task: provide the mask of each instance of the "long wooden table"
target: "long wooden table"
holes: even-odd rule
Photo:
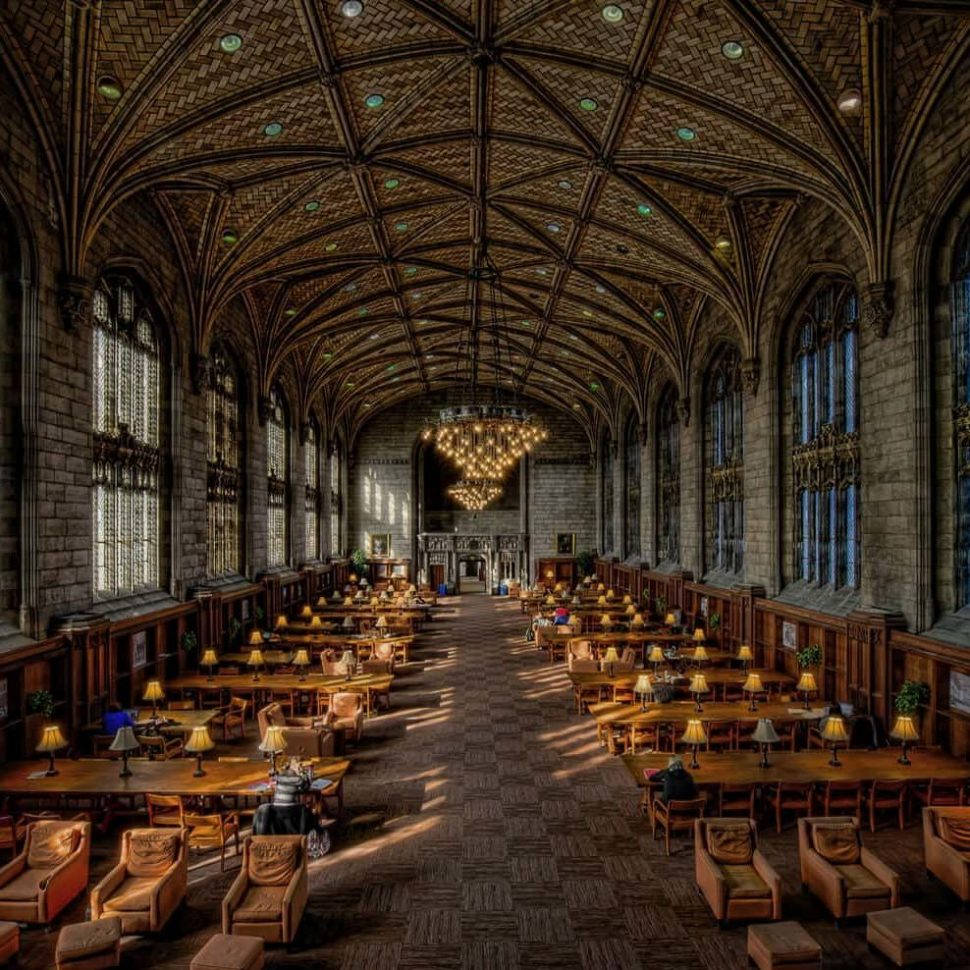
[[[160,732],[164,734],[189,734],[195,727],[208,725],[218,712],[212,709],[204,710],[172,710],[158,709],[158,717],[172,722],[159,726]],[[148,727],[151,722],[151,709],[142,709],[137,712],[137,718],[134,726],[136,733]],[[103,724],[100,720],[84,725],[82,729],[85,733],[94,734],[104,734]]]
[[[644,671],[636,670],[628,672],[618,673],[611,676],[606,672],[580,672],[570,671],[568,675],[575,693],[584,688],[600,687],[614,691],[617,687],[630,688]],[[739,669],[720,668],[702,669],[709,688],[713,690],[716,686],[739,685],[744,683],[747,673]],[[794,678],[785,673],[767,670],[757,670],[765,690],[775,687],[779,688],[794,683]],[[680,690],[685,690],[689,684],[689,677],[685,676],[669,682],[657,681],[658,685],[666,684]]]
[[[283,641],[316,651],[331,649],[342,651],[346,649],[352,649],[359,660],[362,649],[367,647],[368,657],[377,642],[394,644],[396,654],[399,649],[403,663],[409,662],[410,649],[415,639],[415,635],[405,633],[397,634],[393,633],[386,636],[369,634],[332,634],[320,633],[312,630],[291,632],[287,630]]]

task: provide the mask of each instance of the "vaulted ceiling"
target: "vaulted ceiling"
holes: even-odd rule
[[[814,197],[842,215],[859,241],[873,287],[888,283],[892,217],[906,166],[937,95],[967,50],[969,3],[841,0],[532,0],[366,0],[348,4],[338,0],[7,0],[0,14],[1,53],[51,165],[68,278],[84,278],[89,243],[112,208],[144,191],[152,193],[168,224],[188,287],[195,351],[203,351],[227,306],[241,297],[250,316],[265,388],[279,367],[292,360],[306,400],[320,398],[333,418],[364,400],[376,409],[403,397],[453,384],[471,332],[489,334],[493,313],[502,319],[502,353],[480,353],[481,377],[576,411],[589,422],[624,390],[641,404],[650,374],[664,370],[681,385],[689,372],[701,306],[713,300],[735,326],[744,356],[755,353],[773,254],[797,204]],[[479,270],[487,261],[497,269],[498,312]]]

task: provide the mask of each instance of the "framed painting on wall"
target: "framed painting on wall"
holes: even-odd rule
[[[391,535],[388,533],[369,533],[368,538],[368,553],[371,558],[386,558],[390,556],[391,544]]]
[[[949,684],[949,705],[951,709],[966,714],[970,714],[970,676],[955,670],[951,670]]]
[[[132,661],[132,667],[135,669],[143,667],[147,664],[147,631],[142,631],[132,635],[131,639]]]
[[[556,540],[556,554],[562,556],[571,556],[575,554],[575,533],[557,533]]]
[[[788,621],[784,621],[782,625],[782,643],[784,648],[793,650],[797,648],[797,628],[795,623]]]

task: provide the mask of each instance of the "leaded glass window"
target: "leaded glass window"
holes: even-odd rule
[[[611,438],[608,434],[604,437],[602,448],[603,453],[602,462],[602,530],[604,551],[612,551],[614,546],[614,523],[613,519],[614,499],[614,446]]]
[[[287,500],[288,478],[287,423],[286,413],[281,394],[277,388],[273,388],[269,398],[266,425],[268,492],[267,501],[267,564],[270,569],[285,565],[287,544]]]
[[[793,428],[794,533],[797,577],[805,581],[835,587],[858,587],[860,562],[859,499],[860,466],[858,432],[858,299],[854,288],[843,281],[828,281],[819,287],[795,327],[790,382]]]
[[[705,551],[706,569],[737,573],[743,568],[744,533],[743,403],[740,373],[740,354],[735,347],[725,347],[715,358],[708,372],[705,417],[706,500],[705,505]]]
[[[305,542],[306,556],[311,559],[318,559],[320,550],[319,528],[320,520],[320,487],[319,464],[320,459],[319,438],[315,422],[311,420],[306,429],[306,438],[304,446],[305,476]]]
[[[341,498],[340,479],[340,457],[341,453],[339,441],[335,441],[330,457],[330,555],[336,557],[340,555],[341,546],[340,525]]]
[[[240,402],[238,372],[222,347],[217,345],[213,350],[208,368],[207,407],[207,572],[210,577],[240,573],[241,564],[240,537],[241,464],[240,459]]]
[[[658,410],[657,433],[657,458],[658,480],[657,488],[658,556],[661,561],[679,562],[680,483],[679,479],[680,459],[680,431],[677,407],[677,394],[671,385],[661,398]]]
[[[98,598],[110,598],[159,587],[159,474],[160,470],[159,427],[160,375],[158,342],[150,310],[131,281],[122,276],[102,279],[93,294],[93,525],[94,595]]]
[[[641,553],[640,536],[640,491],[641,471],[639,426],[635,416],[631,415],[625,429],[624,452],[625,500],[624,516],[625,534],[624,550],[626,558],[639,558]]]
[[[953,306],[954,414],[957,486],[956,491],[956,547],[957,607],[970,606],[970,222],[963,228],[956,245],[952,288]]]

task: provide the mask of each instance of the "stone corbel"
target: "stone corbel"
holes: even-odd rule
[[[756,356],[743,359],[740,366],[741,383],[744,391],[752,396],[756,396],[760,380],[760,358]]]
[[[259,395],[257,402],[257,417],[260,426],[265,427],[272,410],[272,403],[270,397],[265,395]]]
[[[862,325],[866,328],[874,331],[879,338],[883,338],[887,336],[894,312],[894,284],[892,280],[867,284],[863,289]]]
[[[196,394],[201,394],[209,388],[211,375],[210,372],[209,359],[204,355],[193,351],[190,358],[190,370],[193,389]]]
[[[60,281],[58,296],[58,304],[64,328],[70,332],[75,332],[87,325],[90,319],[91,307],[92,286],[88,281],[80,277],[64,276]]]
[[[299,433],[299,438],[301,446],[305,446],[310,436],[311,427],[309,422],[301,422]]]
[[[684,427],[689,427],[690,423],[691,410],[689,397],[685,396],[681,396],[678,400],[677,405],[678,414]]]

